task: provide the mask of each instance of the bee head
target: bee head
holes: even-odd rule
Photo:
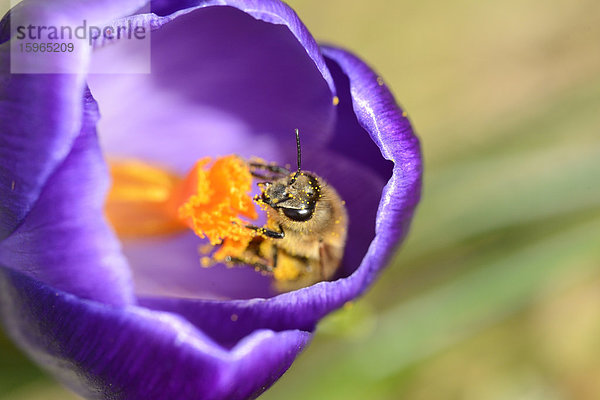
[[[321,194],[321,189],[318,181],[316,177],[301,170],[301,149],[299,135],[299,130],[295,129],[297,149],[297,171],[286,177],[283,177],[273,182],[266,182],[261,197],[262,201],[278,211],[286,217],[294,221],[300,222],[307,221],[312,218],[317,202]]]
[[[307,221],[312,218],[318,200],[319,200],[321,193],[320,185],[316,177],[308,173],[300,171],[300,173],[295,173],[287,177],[282,178],[272,183],[266,183],[261,196],[261,200],[272,208],[277,210],[286,217],[294,221],[300,222]]]

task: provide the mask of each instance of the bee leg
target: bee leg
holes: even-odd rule
[[[251,169],[260,169],[277,174],[284,176],[288,176],[291,172],[286,168],[276,165],[268,164],[256,163],[251,162],[249,165]]]
[[[274,270],[277,266],[278,256],[278,247],[274,244],[272,247],[272,261],[273,265],[272,267]]]
[[[227,256],[225,259],[226,262],[241,265],[249,265],[253,267],[257,270],[258,270],[271,273],[273,271],[273,267],[268,265],[265,263],[253,261],[245,260],[244,259],[235,257]]]
[[[261,179],[262,180],[266,182],[272,182],[274,179],[274,177],[271,177],[253,172],[251,172],[251,175],[255,178]]]
[[[250,171],[253,177],[265,180],[269,182],[283,177],[289,175],[291,172],[287,169],[283,167],[276,165],[265,164],[257,163],[249,163]],[[260,172],[256,170],[271,173],[268,175],[264,174]]]
[[[246,228],[256,231],[261,234],[264,235],[269,238],[277,239],[281,239],[285,237],[285,234],[281,226],[279,226],[280,230],[280,232],[274,231],[264,227],[259,227],[252,225],[246,225]]]

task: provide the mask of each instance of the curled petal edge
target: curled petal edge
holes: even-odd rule
[[[0,267],[0,316],[9,335],[27,351],[29,355],[75,391],[89,399],[119,398],[186,399],[191,398],[218,399],[243,399],[256,397],[280,377],[312,338],[309,332],[294,330],[275,332],[268,330],[257,330],[230,349],[223,348],[179,316],[135,306],[115,307],[88,300],[57,290],[15,271]]]
[[[61,65],[70,65],[69,71],[81,71],[76,74],[11,74],[11,57],[31,58],[33,54],[10,54],[10,19],[51,26],[53,22],[70,23],[86,20],[92,22],[109,20],[132,12],[144,4],[144,0],[126,0],[119,2],[108,0],[99,0],[88,4],[76,1],[23,1],[8,12],[0,23],[0,124],[3,128],[0,138],[0,195],[4,202],[0,207],[0,241],[8,236],[20,225],[35,203],[47,179],[68,154],[81,126],[82,113],[81,104],[85,87],[85,72],[89,57],[89,51],[83,51],[77,55],[56,53],[49,61],[59,71]]]
[[[180,13],[186,13],[196,8],[215,6],[227,6],[236,8],[259,20],[274,24],[285,25],[305,49],[308,55],[313,61],[327,83],[334,97],[336,94],[336,89],[331,74],[326,65],[325,61],[317,43],[309,31],[292,8],[281,1],[276,0],[178,0],[176,1],[170,1],[165,5],[152,5],[152,11],[160,15],[174,13],[173,17]]]

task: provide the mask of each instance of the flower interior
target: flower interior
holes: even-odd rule
[[[252,239],[257,235],[256,231],[246,228],[250,221],[259,218],[250,193],[251,189],[252,179],[247,163],[237,156],[231,155],[217,158],[213,163],[210,157],[203,158],[197,161],[186,177],[181,177],[174,173],[138,160],[116,161],[110,162],[110,169],[113,183],[106,204],[106,213],[111,224],[120,237],[130,239],[141,239],[150,237],[181,233],[190,228],[198,237],[208,239],[210,245],[216,248],[211,257],[203,257],[200,262],[205,266],[211,265],[210,260],[220,262],[229,257],[237,257],[245,250]],[[205,253],[209,251],[206,246],[199,246],[200,253]]]
[[[244,248],[241,231],[228,218],[249,221],[251,198],[259,189],[250,181],[241,183],[241,172],[217,182],[210,175],[231,172],[233,165],[218,167],[221,155],[236,154],[247,161],[256,156],[282,166],[296,159],[292,131],[298,127],[302,133],[302,156],[304,168],[319,175],[332,185],[347,202],[350,223],[346,248],[337,277],[347,277],[358,268],[375,234],[375,217],[384,185],[391,175],[391,163],[383,158],[380,150],[357,121],[353,108],[348,80],[336,65],[330,65],[337,93],[333,92],[307,51],[285,26],[257,20],[231,7],[208,7],[188,12],[173,19],[156,17],[151,40],[152,74],[90,74],[87,79],[91,97],[99,107],[98,138],[115,184],[105,208],[116,231],[132,274],[136,295],[213,299],[267,298],[279,294],[273,287],[273,277],[258,273],[252,268],[228,268],[224,262],[204,269],[199,247],[229,237],[222,248]],[[221,211],[217,220],[202,212],[218,208],[218,202],[212,200],[196,209],[190,204],[200,205],[205,194],[192,190],[210,184],[216,190],[225,190],[228,181],[239,189],[248,184],[252,190],[237,210]],[[92,63],[115,65],[133,62],[127,48],[116,44],[94,49]],[[186,219],[178,218],[179,208],[190,200]],[[258,220],[253,225],[263,226],[267,220],[257,207]],[[212,161],[199,168],[199,157],[211,157]],[[194,182],[189,173],[195,168],[196,173],[203,176]],[[195,221],[203,221],[204,229],[194,229]]]
[[[177,234],[190,228],[200,239],[207,239],[209,243],[199,242],[198,251],[201,256],[198,266],[208,267],[225,262],[228,267],[251,263],[246,252],[254,239],[258,237],[265,239],[259,245],[268,250],[273,244],[265,234],[263,229],[249,229],[248,225],[258,219],[255,203],[264,211],[268,208],[259,196],[251,196],[252,175],[247,162],[235,155],[217,157],[214,163],[210,157],[199,159],[185,177],[139,160],[114,160],[109,163],[112,183],[106,204],[106,216],[119,237],[131,240]],[[280,258],[276,268],[268,273],[277,281],[295,281],[301,274],[302,265],[285,258]],[[268,271],[260,269],[255,263],[254,269],[266,276]]]

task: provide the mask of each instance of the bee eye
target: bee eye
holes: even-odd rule
[[[312,216],[313,214],[313,210],[308,208],[298,209],[286,208],[282,208],[284,215],[291,219],[295,221],[301,222],[309,220]]]

